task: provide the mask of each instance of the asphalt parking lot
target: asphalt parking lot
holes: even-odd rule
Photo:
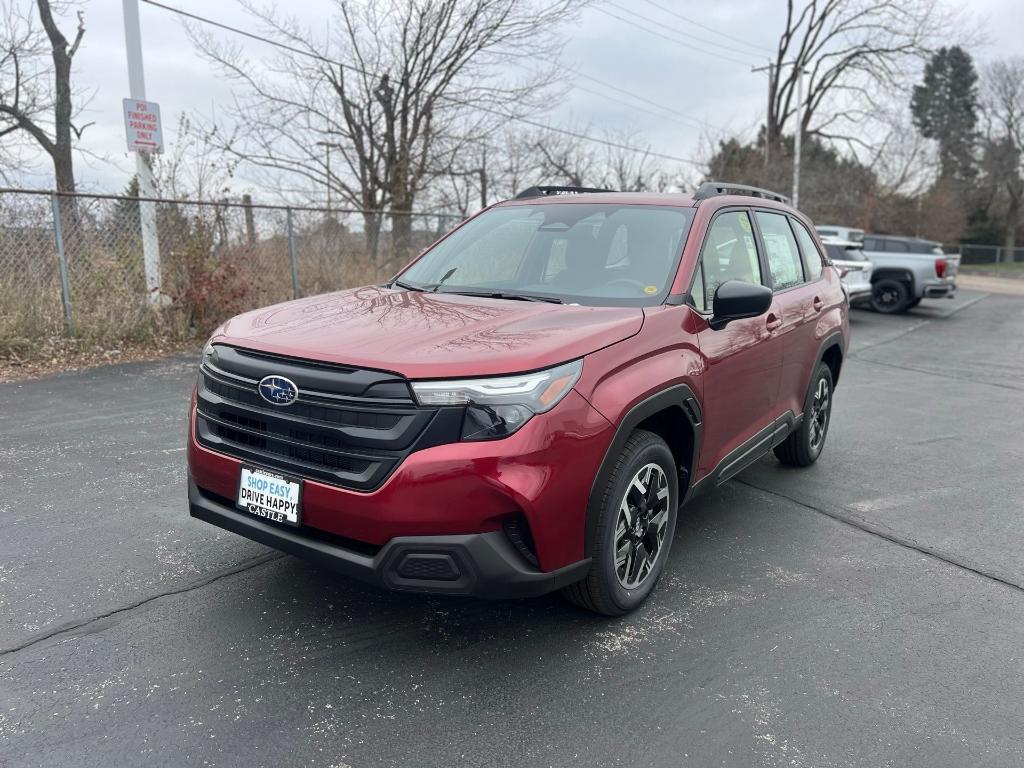
[[[383,594],[189,519],[185,501],[185,410],[195,371],[189,359],[117,366],[0,386],[0,764],[14,766],[380,766],[999,766],[1024,764],[1024,489],[1024,298],[963,291],[955,301],[927,302],[902,318],[854,311],[852,349],[837,390],[829,443],[817,466],[791,471],[768,458],[683,511],[665,578],[647,605],[631,617],[610,621],[578,611],[558,598],[495,603]]]

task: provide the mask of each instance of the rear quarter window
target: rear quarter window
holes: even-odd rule
[[[801,222],[792,218],[790,220],[796,236],[804,262],[807,281],[815,280],[821,276],[823,265],[822,256],[810,234]]]

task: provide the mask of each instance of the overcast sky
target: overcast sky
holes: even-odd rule
[[[552,125],[589,125],[596,134],[606,129],[639,130],[655,150],[689,158],[700,154],[702,136],[720,127],[750,135],[765,115],[766,75],[750,72],[751,64],[763,64],[770,50],[783,26],[785,0],[659,0],[657,4],[694,19],[707,27],[744,41],[739,43],[682,20],[642,0],[615,0],[618,7],[601,3],[583,12],[579,23],[568,29],[564,60],[579,71],[678,111],[697,121],[664,117],[637,110],[649,108],[581,77],[564,102],[553,106],[549,119]],[[75,84],[96,91],[83,122],[96,121],[85,133],[85,146],[108,161],[80,158],[76,168],[82,190],[118,191],[124,188],[133,173],[134,160],[126,151],[120,100],[129,96],[121,0],[89,0],[85,5],[87,32],[76,60]],[[193,50],[178,15],[141,3],[140,11],[148,98],[159,103],[165,128],[165,142],[173,142],[176,117],[183,112],[208,114],[230,98],[230,90]],[[1021,16],[1022,0],[971,0],[968,13],[982,24],[988,43],[972,52],[981,62],[997,57],[1024,54]],[[259,28],[232,0],[163,0],[168,4],[253,31]],[[321,28],[331,5],[327,0],[304,0],[300,3],[280,3],[315,28]],[[677,37],[684,33],[728,46],[728,51],[691,38],[690,45],[667,39],[606,15],[629,16],[620,9],[629,7],[634,23]],[[236,40],[255,59],[273,52],[267,45],[243,39]],[[50,169],[42,162],[38,173],[25,180],[33,186],[52,186]],[[61,25],[70,37],[74,22],[67,18]],[[247,186],[243,171],[240,187]],[[702,130],[701,121],[713,127]]]

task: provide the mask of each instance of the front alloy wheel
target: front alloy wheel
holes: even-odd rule
[[[629,590],[638,588],[652,572],[662,550],[668,521],[669,491],[667,476],[657,464],[649,463],[635,473],[620,503],[615,535],[616,576],[622,587]]]
[[[608,616],[621,616],[639,607],[654,588],[665,566],[673,537],[679,501],[679,478],[676,460],[665,441],[659,435],[643,430],[636,430],[630,435],[619,453],[594,483],[595,493],[588,511],[586,554],[592,562],[586,579],[563,589],[564,596],[577,605]]]

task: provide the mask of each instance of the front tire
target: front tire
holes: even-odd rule
[[[896,314],[905,312],[908,308],[910,299],[908,286],[905,282],[892,278],[882,278],[872,284],[871,304],[873,309],[877,312],[885,314]]]
[[[783,443],[775,447],[774,452],[781,463],[790,466],[805,467],[814,463],[823,449],[829,426],[834,387],[831,369],[822,361],[817,367],[812,378],[810,390],[806,400],[803,418],[799,427],[790,434]]]
[[[678,479],[673,454],[662,438],[650,432],[638,429],[629,438],[605,482],[598,486],[601,499],[587,554],[592,562],[588,577],[564,589],[563,594],[576,605],[608,616],[623,616],[639,607],[652,591],[665,566],[675,529],[678,503]]]

